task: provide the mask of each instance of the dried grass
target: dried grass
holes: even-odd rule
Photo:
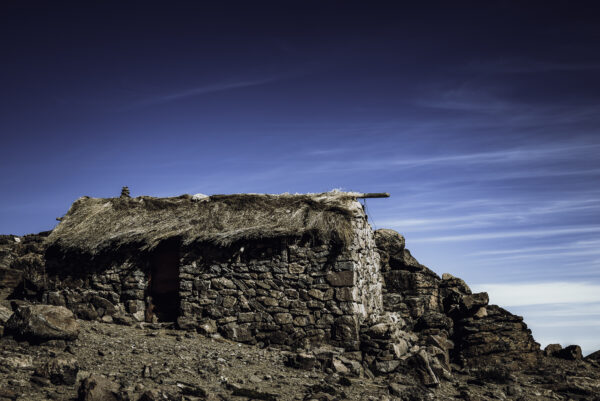
[[[357,193],[333,191],[328,193],[296,195],[287,194],[277,195],[255,194],[217,195],[198,200],[189,195],[170,198],[156,198],[144,196],[136,198],[94,198],[84,197],[77,200],[60,223],[49,236],[48,241],[52,245],[94,255],[115,248],[136,248],[142,250],[152,249],[166,239],[177,238],[185,245],[196,243],[208,243],[224,247],[241,241],[283,237],[298,237],[308,234],[322,242],[336,241],[347,244],[352,240],[351,218],[365,215],[356,199]]]

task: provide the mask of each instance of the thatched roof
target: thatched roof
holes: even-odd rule
[[[214,195],[209,197],[185,195],[171,198],[157,198],[145,196],[134,198],[95,198],[83,197],[74,202],[70,209],[50,235],[48,241],[52,245],[94,255],[120,246],[135,247],[146,250],[156,247],[161,241],[171,238],[177,238],[185,245],[196,243],[209,243],[220,246],[227,246],[242,240],[256,240],[281,237],[296,237],[309,234],[323,241],[337,240],[348,243],[352,235],[350,222],[353,217],[364,217],[364,212],[355,198],[362,194],[334,191],[325,193],[297,195],[285,194],[278,195],[254,194]]]

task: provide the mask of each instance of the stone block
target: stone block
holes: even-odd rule
[[[330,272],[327,276],[327,281],[331,286],[338,287],[348,287],[356,285],[357,278],[356,276],[356,272],[347,270],[347,271],[334,272]]]
[[[305,267],[304,266],[297,263],[290,263],[288,266],[288,270],[290,274],[297,274],[304,273],[305,269]]]
[[[336,299],[339,301],[349,301],[351,302],[358,301],[359,297],[358,290],[358,288],[354,287],[341,287],[336,289]]]
[[[293,318],[291,314],[289,313],[276,313],[274,316],[274,320],[279,324],[290,324],[293,322]]]

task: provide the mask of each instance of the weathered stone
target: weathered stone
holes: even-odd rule
[[[163,396],[162,395],[158,390],[153,389],[151,390],[145,390],[137,401],[160,401],[164,400]]]
[[[0,326],[4,325],[9,319],[12,316],[13,312],[12,310],[4,306],[0,305]]]
[[[415,355],[411,360],[411,362],[419,374],[421,379],[422,384],[429,387],[434,387],[439,386],[440,380],[434,372],[430,364],[430,358],[425,350],[421,349]]]
[[[336,298],[338,301],[351,302],[359,301],[358,288],[354,287],[342,287],[336,289]]]
[[[35,373],[39,376],[49,379],[52,384],[59,385],[71,385],[75,384],[77,375],[79,368],[77,360],[73,358],[60,357],[52,359],[37,369]]]
[[[293,322],[293,318],[291,314],[289,313],[276,313],[274,316],[274,320],[279,324],[290,324]]]
[[[229,384],[229,387],[232,392],[232,396],[237,396],[246,397],[250,399],[258,400],[273,401],[277,401],[278,397],[276,394],[266,392],[255,389],[245,387],[235,384]]]
[[[577,345],[570,345],[560,350],[554,355],[556,356],[563,359],[572,360],[581,360],[583,359],[581,347]]]
[[[211,280],[211,287],[217,290],[226,289],[235,289],[236,287],[234,283],[230,279],[223,277],[219,277]]]
[[[234,341],[245,342],[250,342],[254,340],[249,324],[228,323],[223,326],[219,326],[224,337]]]
[[[306,370],[311,370],[314,368],[319,366],[319,363],[316,357],[312,354],[304,352],[300,352],[298,353],[290,353],[285,356],[285,365],[291,367]]]
[[[214,320],[210,319],[204,319],[198,323],[198,332],[204,335],[211,335],[216,333],[217,332],[217,328],[216,323]]]
[[[487,316],[487,310],[485,306],[481,306],[483,307],[479,307],[479,308],[475,314],[473,316],[477,318],[483,318]]]
[[[327,280],[329,284],[335,287],[350,287],[356,284],[356,271],[341,271],[339,272],[330,272],[327,276]]]
[[[75,340],[79,334],[79,326],[72,312],[64,307],[47,305],[29,305],[19,307],[7,322],[6,327],[7,331],[16,336],[32,342],[39,342],[51,340]]]
[[[297,263],[290,263],[288,266],[289,273],[292,274],[299,274],[304,273],[305,269],[305,267]]]
[[[390,325],[386,323],[380,323],[370,327],[368,331],[369,335],[374,338],[386,338],[386,336],[389,332],[390,328]]]
[[[442,278],[444,286],[449,287],[456,287],[461,293],[466,294],[471,294],[471,290],[464,280],[463,280],[448,273],[443,273]]]
[[[399,360],[395,360],[391,359],[393,360],[379,360],[375,362],[374,369],[375,373],[380,374],[388,374],[393,372],[397,369],[401,362]]]
[[[222,303],[223,307],[228,308],[232,308],[237,302],[237,298],[236,298],[232,296],[225,296]]]
[[[561,345],[559,344],[550,344],[546,346],[544,350],[544,354],[547,356],[553,357],[557,357],[559,352],[563,349]]]
[[[468,295],[464,295],[461,299],[461,306],[467,311],[472,311],[477,310],[481,307],[488,305],[489,299],[488,295],[485,291],[480,293],[472,294]]]
[[[295,326],[303,327],[309,324],[309,319],[305,316],[296,316],[293,320],[294,327]]]
[[[186,383],[179,381],[178,383],[177,381],[177,386],[180,390],[183,395],[196,397],[205,398],[207,397],[207,391],[195,384],[190,383]]]
[[[338,358],[333,358],[332,365],[332,367],[333,371],[341,375],[346,375],[350,373],[350,369],[348,369],[342,361]]]
[[[111,381],[104,376],[96,375],[92,375],[82,381],[78,390],[78,401],[121,401],[120,392],[120,386],[116,383]]]

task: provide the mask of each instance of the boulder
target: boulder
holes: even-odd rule
[[[544,355],[547,356],[552,357],[556,357],[561,350],[562,350],[562,346],[559,344],[550,344],[544,348]]]
[[[65,307],[48,305],[25,305],[19,307],[6,323],[6,331],[18,338],[21,338],[36,343],[52,340],[73,340],[77,338],[79,333],[79,326],[72,312]]]
[[[468,295],[464,295],[461,300],[461,307],[467,312],[477,311],[481,307],[487,306],[489,302],[489,296],[485,291],[480,293],[472,294]]]
[[[79,368],[78,363],[76,359],[71,357],[59,357],[50,360],[40,367],[35,371],[35,375],[49,379],[52,384],[59,385],[75,385],[77,375]]]
[[[78,401],[119,401],[123,398],[120,395],[120,386],[116,383],[111,381],[103,376],[93,374],[82,381],[78,390]]]
[[[312,354],[304,352],[291,352],[285,355],[285,365],[291,367],[299,369],[307,370],[311,370],[316,367],[320,367],[320,364],[316,357]]]
[[[558,352],[556,356],[563,359],[570,360],[581,360],[583,359],[581,347],[577,345],[570,345],[559,351]]]
[[[463,280],[448,273],[442,273],[442,286],[446,288],[452,288],[456,289],[459,293],[466,294],[471,294],[471,290],[464,280]]]
[[[405,245],[405,240],[402,235],[393,230],[387,229],[379,229],[374,232],[375,241],[381,258],[381,264],[384,271],[390,270],[390,259],[392,258],[396,259],[401,258]]]

